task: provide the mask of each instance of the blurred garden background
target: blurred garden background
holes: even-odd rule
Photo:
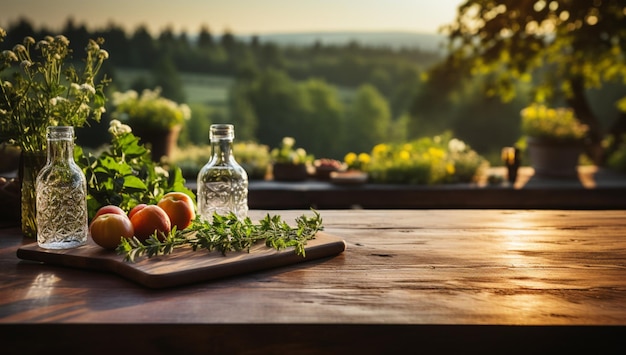
[[[278,148],[285,137],[290,137],[312,157],[344,160],[352,153],[376,156],[386,152],[385,159],[409,159],[419,165],[431,165],[429,177],[386,181],[426,183],[468,181],[481,164],[502,165],[501,148],[518,144],[524,150],[520,110],[538,102],[551,107],[571,107],[578,119],[590,127],[581,163],[604,165],[612,158],[613,166],[626,168],[622,134],[626,126],[626,67],[624,55],[626,48],[626,0],[568,1],[460,1],[452,22],[442,24],[441,32],[393,41],[393,35],[380,43],[346,35],[347,42],[324,41],[322,36],[309,42],[252,35],[242,35],[233,30],[215,31],[208,22],[187,31],[165,27],[155,33],[141,23],[131,30],[114,22],[96,28],[69,15],[61,29],[48,28],[22,15],[2,25],[8,34],[0,49],[10,49],[27,35],[39,40],[48,35],[65,34],[76,57],[81,59],[87,39],[101,37],[110,56],[101,72],[112,80],[106,96],[132,91],[157,90],[162,97],[188,107],[191,114],[183,122],[175,150],[168,159],[189,170],[189,177],[208,160],[208,131],[211,123],[234,123],[240,161],[269,161],[271,149]],[[97,150],[110,141],[107,131],[116,110],[111,99],[101,122],[78,130],[78,142],[83,148]],[[459,152],[467,153],[452,166],[448,158]]]

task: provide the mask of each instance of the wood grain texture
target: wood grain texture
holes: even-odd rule
[[[189,248],[179,248],[169,255],[146,258],[140,258],[134,263],[127,262],[113,251],[105,250],[97,245],[90,238],[86,245],[77,248],[62,250],[49,250],[40,248],[35,242],[18,248],[17,256],[22,259],[91,270],[109,271],[148,287],[153,288],[163,288],[218,279],[308,261],[339,254],[345,250],[345,242],[341,239],[320,231],[314,239],[306,243],[304,256],[296,255],[293,248],[277,250],[258,243],[246,251],[234,252],[223,255],[219,252],[194,251]]]
[[[418,339],[434,347],[449,346],[448,337],[473,347],[497,334],[502,341],[525,343],[515,349],[534,351],[526,336],[563,341],[579,346],[591,336],[606,336],[605,343],[625,335],[626,319],[626,211],[498,210],[321,210],[325,231],[346,241],[347,249],[338,256],[219,280],[161,290],[151,290],[111,274],[19,260],[15,251],[26,242],[15,229],[3,230],[0,236],[0,324],[84,324],[99,325],[114,324],[199,326],[198,332],[209,330],[234,334],[240,331],[282,331],[294,336],[310,330],[327,335],[327,340],[343,351],[358,349],[369,354],[367,342],[349,347],[337,337],[348,337],[356,343],[360,334],[369,335],[371,350],[388,341],[399,341],[406,345]],[[285,210],[278,213],[288,221],[307,212],[300,210]],[[305,349],[311,342],[303,337],[294,349]],[[272,211],[251,211],[251,217],[259,219]],[[271,350],[281,342],[277,340],[263,350]],[[379,339],[371,334],[381,332]],[[493,346],[501,344],[492,338]]]

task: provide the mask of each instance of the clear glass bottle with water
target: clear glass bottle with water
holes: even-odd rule
[[[212,221],[213,214],[226,215],[232,211],[240,219],[244,219],[248,212],[248,177],[246,171],[236,161],[233,154],[234,126],[230,124],[213,124],[210,128],[211,157],[207,164],[200,170],[197,179],[197,198],[198,212],[202,219]]]
[[[87,190],[85,177],[82,171],[74,161],[73,155],[74,139],[74,128],[70,126],[53,126],[47,128],[47,162],[38,175],[36,181],[36,203],[37,241],[40,247],[50,249],[64,249],[77,247],[86,243],[88,234]]]

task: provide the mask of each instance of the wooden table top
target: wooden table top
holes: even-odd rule
[[[219,280],[160,290],[149,289],[113,274],[82,270],[21,260],[16,257],[17,247],[34,241],[22,237],[18,229],[0,229],[0,333],[4,340],[44,350],[51,342],[32,343],[33,331],[53,339],[65,338],[68,330],[80,338],[80,334],[102,350],[116,343],[108,334],[128,339],[130,349],[139,344],[157,352],[174,345],[191,352],[195,349],[272,351],[276,349],[328,353],[359,349],[364,353],[374,353],[420,341],[422,345],[444,350],[466,346],[476,346],[487,340],[493,345],[535,337],[544,341],[567,338],[567,344],[578,349],[591,336],[605,336],[605,344],[624,336],[626,324],[626,211],[528,210],[320,210],[326,232],[344,239],[348,248],[337,256]],[[263,211],[251,210],[252,219],[262,218],[266,213],[279,214],[289,221],[310,211],[302,210]],[[132,340],[140,329],[148,329],[151,336]],[[515,350],[532,350],[535,343],[518,344]],[[78,344],[65,339],[63,345]]]

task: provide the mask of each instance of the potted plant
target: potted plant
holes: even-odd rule
[[[530,160],[536,176],[564,178],[574,178],[578,176],[577,169],[579,157],[583,149],[583,140],[587,131],[588,127],[577,120],[572,110],[567,108],[549,108],[541,104],[533,104],[521,110],[521,118],[522,132],[525,137]]]
[[[342,166],[343,168],[337,171],[332,171],[329,175],[331,182],[338,184],[361,184],[367,182],[368,178],[368,166],[372,157],[367,153],[362,152],[358,154],[354,152],[349,152],[344,157]]]
[[[132,89],[125,92],[113,92],[112,97],[112,102],[115,108],[112,117],[132,127],[134,133],[150,146],[152,159],[158,161],[165,156],[170,156],[176,145],[183,123],[191,117],[190,107],[184,103],[180,104],[161,96],[160,87],[153,90],[146,89],[140,95]]]
[[[284,137],[280,147],[273,148],[270,154],[272,161],[272,175],[274,180],[285,181],[296,181],[305,180],[308,176],[309,166],[313,160],[313,157],[307,154],[303,148],[295,148],[295,139],[291,137]]]
[[[21,210],[22,230],[25,236],[36,237],[35,206],[35,179],[46,160],[47,130],[48,126],[64,126],[83,127],[90,118],[98,122],[105,109],[105,101],[104,88],[110,81],[106,78],[97,81],[96,77],[103,63],[109,56],[107,51],[100,48],[103,40],[89,40],[85,49],[86,55],[81,65],[75,65],[71,58],[70,42],[65,36],[47,36],[38,41],[29,36],[25,37],[22,43],[16,44],[11,48],[0,52],[0,140],[18,147],[21,151],[19,175],[21,187]],[[8,34],[0,27],[0,43]]]

